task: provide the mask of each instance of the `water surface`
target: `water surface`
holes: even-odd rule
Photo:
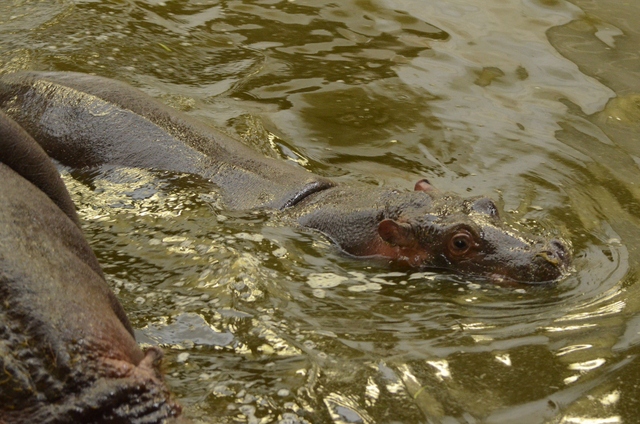
[[[256,1],[11,0],[0,4],[0,73],[26,69],[87,72],[126,81],[166,103],[226,130],[262,152],[343,182],[355,181],[408,189],[425,175],[441,190],[494,197],[511,220],[571,242],[575,258],[573,272],[556,286],[501,288],[444,275],[398,272],[343,256],[322,235],[284,226],[265,212],[228,212],[207,183],[194,177],[134,169],[60,170],[79,208],[86,234],[114,290],[130,315],[140,343],[158,343],[165,349],[167,378],[190,418],[202,423],[339,422],[543,423],[636,423],[640,373],[640,289],[637,283],[640,263],[640,4],[614,4],[600,0],[483,1],[326,0]]]

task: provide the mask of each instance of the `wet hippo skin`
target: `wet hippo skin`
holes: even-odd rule
[[[270,208],[279,209],[292,205],[302,196],[333,185],[330,181],[279,161],[262,156],[220,131],[160,103],[141,92],[121,82],[89,75],[72,73],[22,73],[3,76],[0,85],[0,106],[34,138],[50,156],[66,165],[79,168],[107,164],[198,174],[215,182],[221,189],[226,205],[234,209]]]
[[[559,240],[545,240],[520,232],[504,223],[493,201],[485,197],[465,198],[437,191],[427,180],[418,181],[413,191],[392,190],[366,185],[340,185],[283,161],[265,158],[222,132],[158,102],[140,91],[120,82],[90,75],[69,73],[25,72],[0,76],[0,107],[30,133],[50,156],[68,166],[87,167],[108,164],[192,173],[205,177],[218,186],[226,206],[231,209],[271,209],[285,221],[320,231],[330,238],[346,253],[354,256],[375,258],[412,269],[439,269],[464,273],[497,282],[541,283],[556,280],[564,274],[570,262],[569,249]]]
[[[153,346],[144,352],[136,345],[131,327],[121,306],[108,287],[96,258],[83,237],[70,199],[54,165],[34,140],[4,114],[0,112],[0,269],[0,367],[0,423],[157,423],[179,414],[180,408],[171,399],[159,370],[162,352]]]

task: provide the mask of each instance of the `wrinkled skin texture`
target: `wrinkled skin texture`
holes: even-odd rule
[[[33,139],[5,115],[0,113],[0,255],[0,368],[3,372],[0,381],[0,423],[158,423],[178,415],[180,408],[171,399],[159,370],[162,352],[152,347],[143,352],[136,344],[130,324],[119,303],[108,287],[96,258],[83,237],[71,200],[52,162]]]
[[[68,73],[33,73],[8,74],[0,78],[0,106],[31,134],[49,155],[66,165],[80,167],[108,164],[192,173],[208,178],[219,187],[226,206],[232,209],[275,209],[284,218],[306,227],[319,230],[330,238],[345,252],[355,256],[376,257],[416,269],[436,268],[476,275],[498,282],[506,280],[529,283],[553,281],[563,275],[570,261],[568,249],[559,241],[541,241],[503,225],[493,202],[485,198],[467,199],[440,193],[425,180],[418,181],[413,192],[400,192],[367,186],[341,186],[287,163],[263,157],[230,137],[158,102],[141,92],[123,83],[99,77]]]

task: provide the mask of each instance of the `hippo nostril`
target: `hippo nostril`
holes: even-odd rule
[[[553,265],[557,265],[556,266],[560,264],[561,260],[556,253],[548,250],[546,250],[538,253],[535,255],[544,258],[545,260]]]
[[[553,240],[550,240],[549,244],[556,249],[563,252],[566,252],[566,248],[563,243],[559,240],[555,239],[551,239]]]
[[[556,266],[560,265],[567,262],[568,256],[568,251],[564,244],[560,240],[554,239],[549,241],[549,242],[545,249],[541,250],[536,256],[539,256],[543,258],[548,262]]]
[[[550,243],[550,249],[554,254],[558,258],[563,261],[567,260],[567,259],[569,255],[568,250],[564,243],[563,244],[560,240],[554,239],[549,241],[549,245]]]

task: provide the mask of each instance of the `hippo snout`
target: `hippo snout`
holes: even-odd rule
[[[557,239],[547,240],[544,244],[538,245],[538,248],[533,251],[534,256],[531,264],[530,273],[528,280],[532,283],[539,283],[555,281],[563,276],[568,270],[571,260],[570,248],[563,242]]]

